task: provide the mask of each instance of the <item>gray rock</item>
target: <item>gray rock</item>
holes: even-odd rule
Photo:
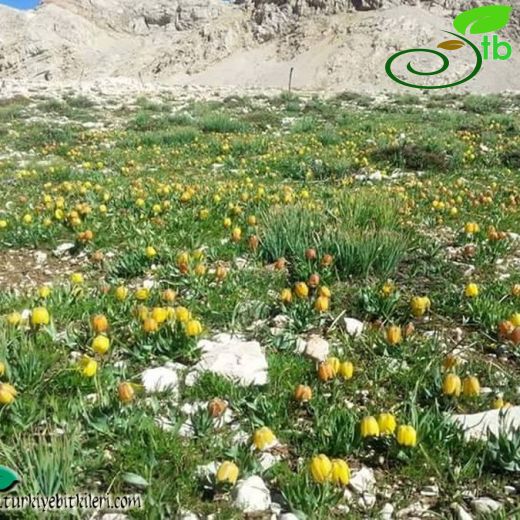
[[[390,503],[386,503],[381,510],[379,514],[379,516],[380,520],[390,520],[393,518],[394,506]]]
[[[270,492],[262,479],[257,476],[253,476],[239,481],[233,490],[233,505],[245,513],[254,513],[266,511],[270,508],[271,503]]]
[[[474,414],[453,415],[452,418],[464,431],[465,439],[484,439],[488,436],[490,432],[495,435],[503,435],[510,436],[515,429],[520,428],[520,406],[496,410],[491,410]]]
[[[354,474],[351,479],[349,483],[349,487],[355,492],[359,494],[370,493],[374,490],[376,482],[373,470],[370,468],[364,466]]]
[[[429,485],[431,486],[426,486],[422,489],[420,493],[422,496],[433,497],[438,496],[439,494],[439,489],[437,485]]]
[[[328,357],[330,349],[328,341],[316,335],[311,335],[307,341],[305,349],[305,355],[316,361],[324,361]]]
[[[267,371],[268,366],[266,357],[259,343],[255,341],[245,341],[242,337],[225,334],[219,334],[211,340],[200,340],[197,345],[201,352],[201,358],[186,378],[186,384],[191,387],[203,372],[210,372],[232,380],[243,386],[256,385],[266,385],[268,377]]]
[[[455,514],[458,520],[473,520],[473,519],[472,515],[468,512],[466,510],[462,505],[455,503],[451,505],[451,508]]]
[[[471,507],[475,513],[480,514],[489,514],[499,510],[504,506],[499,502],[487,497],[483,497],[473,500],[471,503]]]
[[[58,246],[53,252],[54,256],[60,257],[62,256],[71,250],[75,247],[75,243],[63,243]]]
[[[180,381],[179,372],[185,369],[185,366],[177,363],[166,363],[165,366],[147,369],[141,373],[141,380],[146,392],[150,393],[170,391],[173,395],[178,395]]]
[[[364,328],[364,323],[357,319],[353,318],[345,317],[342,322],[343,327],[345,331],[348,335],[352,337],[356,337],[360,336],[363,332]]]

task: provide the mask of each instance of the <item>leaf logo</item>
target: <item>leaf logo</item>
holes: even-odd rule
[[[512,6],[498,5],[489,5],[475,8],[461,13],[454,19],[454,27],[460,33],[465,35],[469,28],[469,34],[480,34],[490,32],[495,32],[506,26],[509,21],[512,10]]]
[[[14,471],[9,468],[0,465],[0,492],[5,492],[9,491],[17,485],[21,480],[19,476]]]
[[[449,50],[451,51],[459,49],[465,46],[465,42],[458,40],[448,40],[438,44],[437,47],[445,50]]]

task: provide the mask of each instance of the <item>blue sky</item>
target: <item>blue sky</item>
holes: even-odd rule
[[[34,7],[41,2],[39,1],[41,0],[0,0],[0,4],[4,4],[15,8],[22,9],[30,9]]]

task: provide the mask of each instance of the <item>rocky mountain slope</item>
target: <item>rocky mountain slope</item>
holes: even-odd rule
[[[285,87],[292,67],[294,87],[310,90],[406,90],[390,80],[385,74],[384,65],[389,56],[398,50],[419,47],[434,47],[446,37],[442,30],[452,30],[453,17],[461,10],[492,2],[472,0],[248,0],[237,3],[214,0],[44,0],[35,11],[23,12],[0,5],[0,79],[55,82],[74,81],[81,82],[117,78],[138,82],[156,82],[161,84],[254,87]],[[520,59],[516,56],[520,41],[520,5],[508,27],[500,36],[513,44],[513,58],[508,61],[487,61],[481,74],[462,88],[482,92],[520,90]],[[448,80],[464,76],[472,67],[472,53],[467,49],[450,54],[452,64],[446,75]],[[422,67],[434,69],[439,63],[418,59]]]

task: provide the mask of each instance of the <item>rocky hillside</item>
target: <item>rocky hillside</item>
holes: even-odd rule
[[[192,84],[213,86],[262,87],[285,87],[287,83],[290,69],[294,68],[294,87],[312,90],[331,89],[376,90],[401,88],[386,77],[384,65],[389,55],[398,50],[420,46],[434,46],[443,39],[442,30],[450,30],[454,15],[462,9],[492,3],[475,0],[249,0],[232,3],[221,0],[45,0],[35,11],[23,12],[0,5],[0,78],[28,81],[88,81],[114,78],[179,85]],[[484,92],[520,89],[520,62],[515,55],[509,62],[488,62],[478,77],[465,87]],[[462,50],[455,55],[448,75],[450,79],[464,75],[471,66],[471,52]],[[504,34],[517,49],[520,42],[520,9]],[[426,60],[425,67],[436,67]]]

